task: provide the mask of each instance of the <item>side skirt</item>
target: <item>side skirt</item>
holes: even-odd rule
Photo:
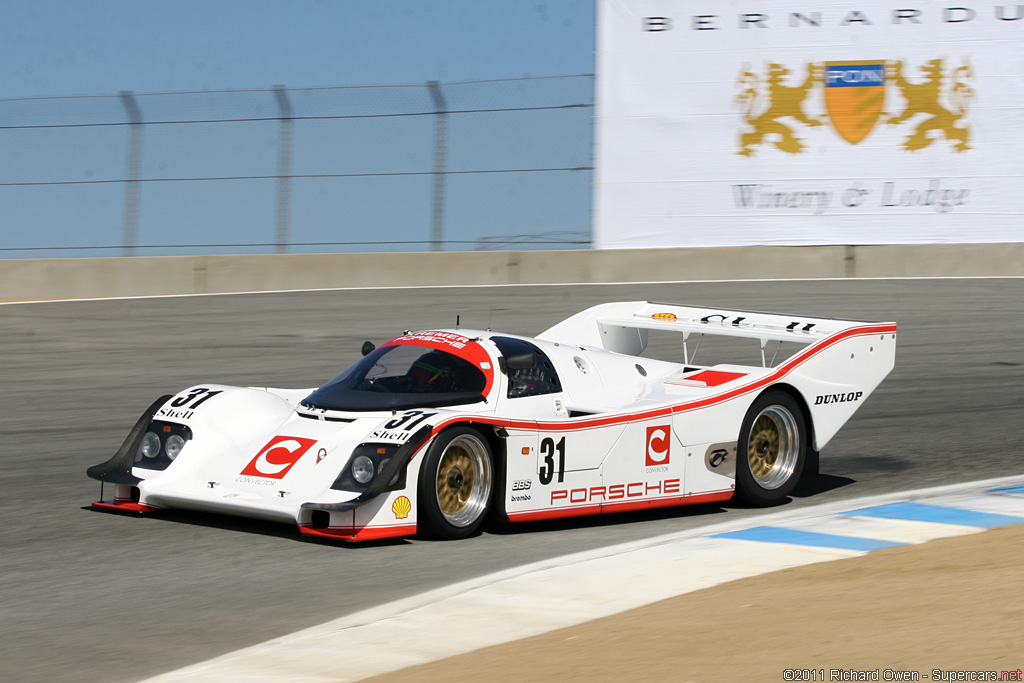
[[[727,501],[732,499],[735,492],[733,488],[726,490],[686,496],[668,497],[634,501],[624,501],[620,503],[611,503],[599,505],[583,505],[545,510],[516,513],[508,513],[509,520],[513,522],[521,522],[538,521],[583,516],[669,507],[701,504]]]

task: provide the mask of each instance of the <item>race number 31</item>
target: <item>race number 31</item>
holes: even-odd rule
[[[565,438],[564,436],[556,443],[553,438],[547,437],[542,440],[540,446],[540,453],[543,460],[539,470],[539,477],[541,484],[546,485],[551,483],[556,474],[558,483],[562,483],[564,479],[565,465]],[[556,467],[555,459],[556,453],[558,462]]]

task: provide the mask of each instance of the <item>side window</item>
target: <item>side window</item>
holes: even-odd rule
[[[535,345],[524,340],[505,337],[491,337],[504,358],[533,353],[536,359],[535,365],[529,368],[515,369],[507,369],[506,373],[509,379],[508,397],[513,398],[556,393],[563,390],[553,364],[543,351]]]

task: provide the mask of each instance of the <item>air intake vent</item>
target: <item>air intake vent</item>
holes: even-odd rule
[[[354,419],[344,418],[297,412],[300,417],[308,419],[344,423],[349,423],[354,422]]]

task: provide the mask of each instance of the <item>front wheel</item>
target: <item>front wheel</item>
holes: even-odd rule
[[[772,506],[783,502],[792,491],[801,475],[806,459],[808,435],[803,411],[795,399],[782,391],[769,391],[758,398],[748,410],[741,427],[737,448],[736,492],[738,498],[756,506]]]
[[[492,493],[494,477],[493,458],[487,441],[477,430],[470,427],[455,427],[442,433],[428,448],[421,470],[418,483],[421,519],[425,530],[431,535],[446,539],[465,538],[475,533],[484,520]]]

